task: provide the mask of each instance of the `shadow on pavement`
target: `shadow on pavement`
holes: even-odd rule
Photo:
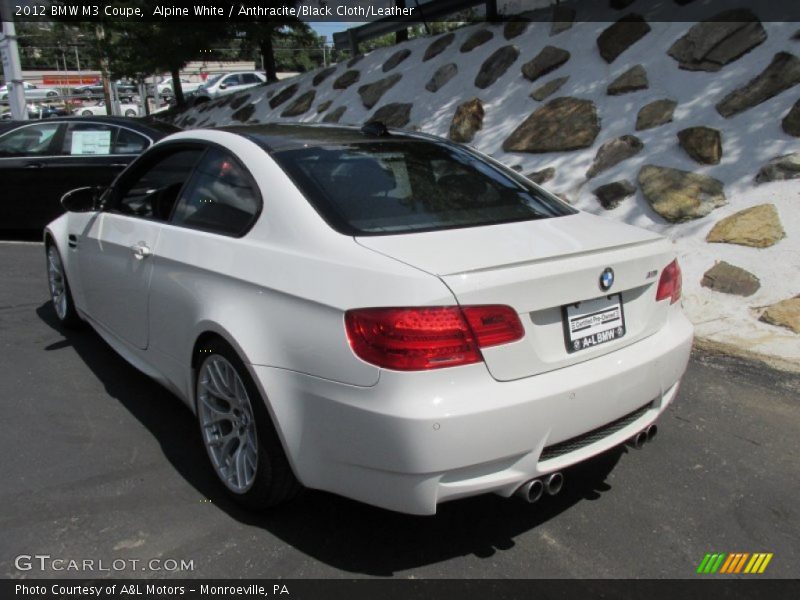
[[[211,499],[217,507],[241,523],[262,528],[316,560],[345,571],[376,576],[390,576],[399,571],[437,563],[457,556],[474,555],[484,559],[515,546],[514,538],[544,523],[583,500],[594,500],[611,487],[604,481],[626,449],[618,448],[565,471],[566,484],[557,497],[546,497],[533,506],[516,499],[505,499],[491,494],[441,504],[436,517],[409,516],[369,506],[328,493],[309,490],[289,504],[261,513],[247,512],[229,498],[224,487],[215,477],[204,450],[193,414],[178,398],[131,366],[117,354],[89,327],[79,331],[65,330],[59,324],[51,305],[48,301],[35,311],[42,321],[66,338],[45,348],[49,352],[71,345],[96,377],[103,383],[108,394],[122,404],[158,441],[165,456],[177,471],[205,498]]]

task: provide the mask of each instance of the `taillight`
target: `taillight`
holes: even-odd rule
[[[682,274],[677,259],[671,262],[662,272],[659,282],[656,297],[657,301],[663,300],[669,298],[671,304],[676,302],[680,299],[682,290]]]
[[[462,308],[454,307],[382,308],[355,309],[345,312],[345,324],[349,342],[356,355],[367,362],[383,367],[398,370],[425,370],[476,363],[482,360],[480,348],[511,342],[521,338],[524,334],[523,328],[514,310],[506,306],[475,306]]]

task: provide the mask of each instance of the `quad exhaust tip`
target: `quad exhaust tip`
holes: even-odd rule
[[[523,484],[516,490],[515,494],[524,500],[529,503],[534,503],[541,499],[545,492],[552,497],[559,493],[563,487],[564,477],[561,472],[556,472],[542,478],[533,479]]]

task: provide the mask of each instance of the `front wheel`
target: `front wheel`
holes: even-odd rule
[[[129,117],[135,117],[137,116],[137,112],[131,109],[127,109],[129,110],[126,110],[124,116]]]
[[[84,110],[81,114],[83,116],[92,116],[93,114],[93,112],[88,110]]]
[[[220,340],[214,340],[201,349],[201,361],[197,372],[195,398],[202,439],[212,465],[218,477],[237,501],[250,508],[265,508],[279,504],[294,497],[301,488],[291,469],[271,419],[257,387],[242,362],[230,346]]]
[[[73,328],[80,326],[82,322],[75,309],[70,289],[60,255],[55,245],[51,243],[47,248],[47,261],[48,283],[52,303],[59,322],[66,327]]]

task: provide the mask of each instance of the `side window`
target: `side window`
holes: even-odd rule
[[[260,211],[261,201],[256,185],[249,173],[228,153],[218,149],[211,149],[202,159],[179,201],[172,219],[173,224],[180,225],[226,235],[237,236],[243,235],[249,228]]]
[[[242,80],[244,84],[254,84],[261,83],[261,80],[254,74],[250,73],[242,74]]]
[[[113,154],[140,154],[149,146],[149,142],[147,138],[130,130],[124,128],[120,128],[113,146]]]
[[[240,75],[231,75],[224,78],[223,82],[227,87],[231,87],[236,86],[241,84]]]
[[[71,156],[98,155],[108,155],[112,153],[112,145],[119,128],[110,125],[97,123],[70,123],[67,128],[60,154]]]
[[[165,155],[161,154],[141,166],[120,182],[116,191],[116,203],[110,208],[123,214],[161,220],[168,220],[177,200],[178,194],[190,175],[194,166],[204,151],[199,148],[174,150]]]
[[[0,137],[0,156],[6,157],[41,156],[49,154],[51,145],[60,125],[56,123],[48,123],[40,125],[25,126]]]

